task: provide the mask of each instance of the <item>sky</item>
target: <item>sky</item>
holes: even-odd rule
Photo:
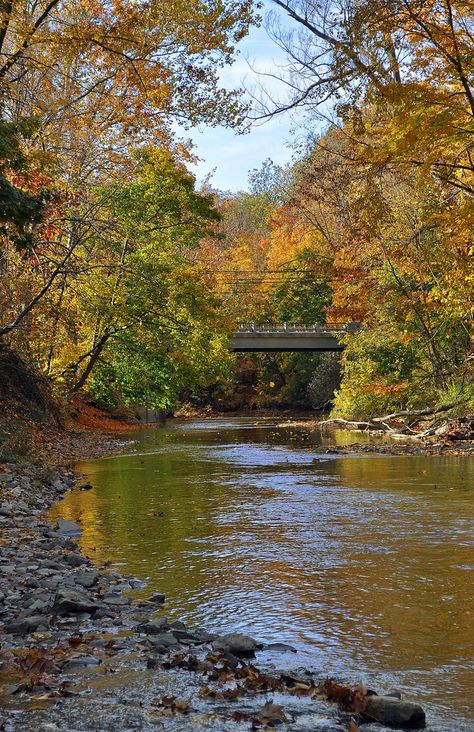
[[[210,128],[203,126],[184,132],[183,136],[191,138],[195,146],[194,152],[200,159],[197,165],[190,166],[199,182],[212,172],[211,182],[212,186],[221,190],[234,192],[247,189],[249,171],[259,167],[264,160],[270,158],[277,164],[285,164],[291,160],[294,121],[289,114],[284,114],[258,125],[254,125],[249,133],[243,135],[223,127]],[[261,71],[276,71],[275,67],[286,60],[283,52],[269,36],[263,26],[258,28],[252,27],[249,34],[238,46],[239,52],[233,65],[222,70],[220,74],[222,85],[227,88],[239,88],[244,83],[247,87],[255,84],[256,74],[249,65]],[[265,86],[271,85],[272,90],[280,94],[280,98],[286,98],[286,91],[273,80],[265,80]],[[288,27],[291,21],[281,14],[281,22]],[[266,2],[265,7],[269,9],[270,3]]]

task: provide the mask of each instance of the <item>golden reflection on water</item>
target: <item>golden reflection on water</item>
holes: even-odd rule
[[[362,676],[375,684],[417,690],[416,697],[426,700],[440,717],[457,714],[461,730],[474,700],[472,680],[474,626],[473,601],[473,458],[448,457],[322,456],[313,463],[321,437],[299,439],[298,431],[236,421],[229,424],[180,425],[140,435],[135,454],[83,463],[79,467],[96,488],[67,495],[52,513],[82,523],[81,548],[98,563],[110,561],[124,572],[149,581],[143,597],[158,589],[168,596],[169,615],[221,630],[244,629],[270,641],[285,640],[302,650],[297,663],[315,663],[324,673]]]

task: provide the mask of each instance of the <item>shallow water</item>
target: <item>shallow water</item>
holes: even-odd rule
[[[168,616],[219,631],[242,630],[268,642],[284,641],[298,648],[299,654],[286,654],[288,664],[315,668],[319,673],[367,683],[378,691],[396,688],[425,704],[431,724],[454,724],[458,730],[474,730],[474,458],[468,457],[341,455],[323,454],[326,445],[362,438],[339,432],[322,435],[269,420],[225,419],[209,421],[174,421],[162,428],[136,432],[132,454],[80,463],[77,468],[94,484],[94,491],[70,493],[55,509],[55,514],[81,522],[85,532],[79,542],[84,552],[99,562],[108,561],[120,570],[148,581],[143,597],[155,590],[166,593]]]

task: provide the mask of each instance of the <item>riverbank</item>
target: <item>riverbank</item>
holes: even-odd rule
[[[236,635],[218,637],[198,628],[188,628],[181,622],[170,623],[163,617],[166,607],[160,594],[138,601],[129,598],[139,581],[95,565],[79,553],[74,538],[80,527],[60,521],[54,528],[43,516],[46,510],[77,484],[77,476],[65,465],[79,457],[104,455],[123,450],[128,443],[125,434],[77,430],[68,435],[58,431],[58,442],[50,431],[49,462],[41,474],[37,467],[4,466],[0,478],[1,571],[2,617],[4,640],[0,657],[0,677],[3,685],[2,714],[5,730],[52,729],[62,730],[129,729],[155,729],[158,723],[170,728],[194,730],[204,728],[231,730],[270,728],[279,724],[290,730],[337,731],[348,730],[352,716],[362,730],[384,729],[367,721],[377,715],[399,713],[413,715],[418,726],[422,715],[417,705],[367,696],[364,690],[326,682],[303,670],[290,674],[277,672],[283,654],[291,653],[291,649],[283,646],[261,650],[253,639]],[[368,719],[360,714],[366,705],[371,706]],[[342,703],[342,707],[328,703],[328,698]],[[258,663],[251,657],[256,650]]]

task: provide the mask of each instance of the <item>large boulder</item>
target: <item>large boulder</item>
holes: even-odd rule
[[[402,700],[392,696],[379,696],[375,695],[367,698],[367,705],[365,711],[366,715],[382,724],[393,727],[413,729],[424,728],[426,721],[425,716],[425,712],[419,704]]]

